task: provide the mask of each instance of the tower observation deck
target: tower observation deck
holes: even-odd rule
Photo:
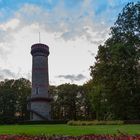
[[[49,86],[48,65],[49,47],[47,45],[39,43],[38,43],[31,46],[32,64],[32,89],[31,96],[28,100],[28,109],[30,112],[30,120],[33,121],[40,121],[50,120],[51,118],[51,113],[50,115],[51,108],[50,101],[51,103],[52,99],[50,96],[48,89]]]

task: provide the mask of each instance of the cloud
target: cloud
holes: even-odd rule
[[[77,5],[80,8],[73,10],[75,8],[67,9],[66,8],[63,2],[60,2],[58,5],[49,11],[48,10],[33,4],[26,4],[21,7],[15,14],[15,17],[19,19],[21,22],[22,23],[21,26],[26,26],[30,24],[38,24],[40,27],[41,28],[48,32],[53,32],[60,33],[60,35],[59,37],[64,39],[67,40],[65,41],[74,39],[78,37],[85,36],[88,38],[91,36],[90,40],[94,40],[97,38],[93,38],[92,34],[96,33],[97,36],[97,33],[99,38],[100,36],[103,31],[103,29],[108,29],[108,25],[104,24],[104,25],[99,23],[94,16],[94,11],[92,10],[91,9],[90,5],[85,6],[83,2]],[[89,34],[89,30],[86,29],[90,27],[91,31]],[[88,11],[87,9],[88,6]]]
[[[15,72],[14,74],[11,70],[7,69],[0,69],[0,80],[3,80],[7,78],[15,78]]]
[[[89,52],[91,56],[95,56],[95,53],[92,52],[94,51],[88,50],[88,54]]]
[[[19,20],[15,18],[12,19],[5,23],[4,24],[0,24],[0,29],[4,31],[5,31],[9,30],[7,31],[12,30],[16,29],[16,28],[19,24]]]
[[[16,47],[15,45],[14,47],[12,42],[15,40],[14,35],[18,30],[18,27],[20,23],[19,23],[20,21],[18,20],[20,19],[15,18],[8,20],[7,22],[1,23],[0,24],[0,55],[2,59],[6,59],[8,57],[6,57],[11,51],[12,53],[12,50]]]
[[[85,76],[81,74],[76,75],[72,74],[74,75],[58,75],[57,78],[63,78],[69,80],[73,82],[74,81],[80,81],[86,78]]]
[[[39,30],[43,31],[48,33],[57,34],[56,37],[58,39],[62,39],[66,41],[74,40],[78,38],[86,38],[87,41],[94,44],[94,45],[98,46],[100,42],[102,42],[108,37],[109,27],[105,22],[103,23],[97,21],[95,17],[94,8],[93,10],[91,6],[91,2],[86,0],[82,2],[80,0],[76,3],[74,8],[69,7],[69,9],[67,9],[68,7],[66,6],[74,4],[74,0],[73,2],[67,2],[65,5],[63,1],[62,1],[56,4],[58,5],[53,8],[48,10],[47,8],[42,7],[35,4],[27,3],[22,5],[13,15],[13,16],[4,22],[0,23],[0,56],[3,56],[3,54],[7,55],[9,51],[13,51],[14,47],[12,44],[16,39],[15,36],[25,28],[30,27],[30,28],[34,27],[33,31],[39,32]],[[52,0],[49,2],[53,2]]]
[[[50,50],[51,54],[49,57],[50,65],[50,74],[53,73],[50,76],[51,81],[56,81],[58,80],[66,82],[66,80],[74,81],[78,83],[83,82],[82,80],[86,79],[84,75],[89,76],[89,71],[84,73],[80,70],[87,68],[93,64],[93,57],[90,56],[89,57],[89,52],[93,56],[93,52],[96,54],[98,46],[102,43],[108,38],[109,28],[113,23],[116,13],[118,13],[118,0],[105,0],[106,3],[104,9],[102,10],[103,5],[100,1],[98,5],[98,0],[74,0],[70,1],[62,0],[48,0],[50,1],[43,0],[34,2],[34,0],[30,0],[29,3],[22,2],[22,4],[18,4],[14,10],[11,7],[12,14],[6,10],[3,10],[7,12],[0,12],[4,20],[5,16],[6,16],[6,20],[0,21],[0,57],[1,61],[0,66],[2,68],[0,77],[2,78],[7,76],[3,69],[9,70],[11,68],[16,73],[18,73],[18,69],[21,69],[20,73],[26,75],[30,71],[31,67],[31,57],[29,52],[31,44],[35,43],[38,39],[38,32],[41,31],[41,37],[42,43],[46,43],[50,46]],[[72,74],[68,75],[61,75],[62,72],[69,73],[70,70]],[[78,71],[82,74],[74,75]],[[59,75],[56,80],[55,74]],[[8,17],[4,13],[8,14]],[[27,61],[24,61],[26,57]],[[75,46],[74,48],[70,46]]]

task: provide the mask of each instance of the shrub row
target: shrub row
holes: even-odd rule
[[[28,125],[41,124],[67,124],[67,121],[61,120],[52,120],[48,121],[22,121],[17,123],[23,125]]]
[[[66,124],[71,125],[119,125],[124,124],[124,121],[117,120],[113,121],[101,121],[96,120],[92,121],[70,121]]]
[[[140,124],[140,120],[124,120],[124,124]]]
[[[27,125],[30,124],[28,125],[37,124],[67,124],[67,121],[65,120],[57,120],[43,121],[35,121],[25,120],[21,118],[17,117],[4,116],[0,116],[0,124],[23,124]]]
[[[15,124],[17,122],[17,118],[15,117],[4,116],[0,116],[0,124]]]

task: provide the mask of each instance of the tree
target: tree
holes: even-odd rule
[[[80,107],[78,108],[82,107],[83,109],[83,114],[79,114],[82,116],[85,116],[81,119],[90,120],[95,119],[96,117],[96,111],[94,101],[92,99],[94,98],[92,98],[94,94],[93,83],[92,79],[91,81],[90,79],[89,81],[85,83],[85,84],[80,87],[80,96],[81,94],[79,101],[80,105],[79,105]],[[80,111],[81,113],[82,111],[82,110]]]
[[[29,118],[29,112],[27,110],[27,96],[28,98],[31,94],[31,82],[29,80],[22,78],[16,80],[15,81],[12,86],[12,87],[16,92],[17,97],[16,106],[16,110],[18,113],[20,118],[24,120],[30,119]]]
[[[0,121],[7,123],[11,122],[15,122],[16,120],[17,119],[22,118],[20,119],[25,120],[29,119],[29,112],[27,112],[27,95],[28,97],[31,93],[31,85],[30,81],[23,78],[19,78],[21,79],[13,80],[15,79],[2,81],[0,83],[0,115],[2,120]]]
[[[111,39],[115,42],[120,42],[120,41],[124,44],[128,44],[134,46],[132,47],[137,47],[138,51],[140,51],[140,29],[139,31],[140,27],[140,2],[137,2],[135,5],[132,1],[132,3],[129,3],[123,8],[122,13],[121,12],[118,16],[118,19],[116,21],[114,25],[111,29],[111,33],[112,37]]]
[[[7,89],[1,88],[0,91],[0,115],[2,118],[6,118],[4,117],[9,118],[14,118],[16,111],[16,96],[15,91],[11,89]]]
[[[74,84],[63,84],[58,86],[56,87],[57,88],[53,87],[53,96],[54,100],[53,105],[53,115],[54,119],[67,120],[72,120],[72,119],[76,120],[77,118],[77,98],[78,90],[78,86]]]
[[[140,110],[139,106],[140,106],[139,102],[136,101],[140,98],[140,85],[139,81],[140,77],[139,73],[140,47],[140,9],[140,4],[139,2],[135,4],[131,3],[127,4],[119,15],[117,20],[114,25],[111,29],[111,37],[106,41],[104,45],[100,45],[98,53],[96,57],[96,62],[94,66],[91,66],[91,75],[93,79],[94,97],[93,95],[94,104],[99,108],[95,108],[99,114],[97,114],[97,118],[104,119],[140,119],[140,114],[138,110]]]
[[[53,99],[53,101],[51,103],[51,115],[52,119],[59,119],[59,110],[57,100],[58,97],[57,92],[57,87],[55,86],[50,85],[49,88],[49,92],[51,96]]]

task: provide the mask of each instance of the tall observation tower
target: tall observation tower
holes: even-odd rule
[[[51,119],[51,115],[50,114],[51,108],[50,103],[52,99],[51,100],[50,95],[48,89],[49,84],[48,75],[48,62],[49,48],[47,45],[39,43],[32,45],[31,49],[32,61],[32,90],[31,97],[32,98],[28,99],[28,109],[30,112],[30,120],[33,121],[38,121],[49,120]]]

